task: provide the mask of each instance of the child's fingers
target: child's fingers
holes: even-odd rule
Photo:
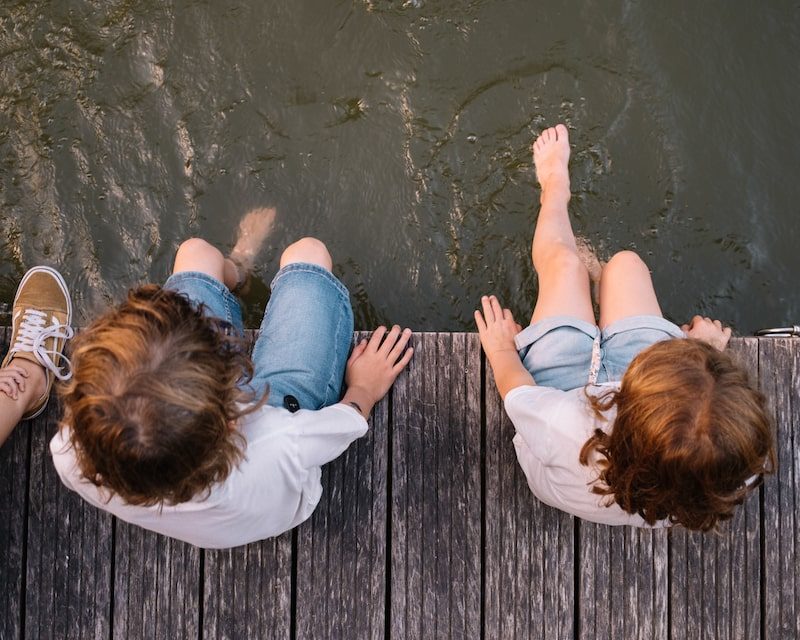
[[[504,311],[500,304],[498,300],[495,296],[491,296],[490,300],[495,319],[500,320],[504,318]]]
[[[363,355],[368,343],[366,339],[362,339],[353,349],[349,358],[348,359],[347,364],[350,365],[362,355]]]
[[[0,391],[1,391],[14,400],[17,400],[18,396],[17,393],[16,386],[4,380],[0,380]]]
[[[713,323],[718,330],[722,331],[723,329],[723,327],[721,321],[717,320],[713,320]]]
[[[368,346],[373,352],[377,352],[377,351],[380,346],[383,339],[387,332],[386,326],[379,326],[373,333],[369,341]]]
[[[732,334],[732,329],[729,327],[727,327],[723,329],[723,334],[726,340],[726,342],[731,338]]]
[[[478,329],[479,333],[483,333],[487,330],[487,326],[485,321],[480,311],[475,309],[474,314],[475,323]]]
[[[413,355],[414,351],[413,347],[409,347],[405,352],[402,358],[392,367],[392,372],[395,376],[399,374],[407,365],[410,361]]]
[[[487,325],[493,323],[495,320],[495,315],[491,303],[489,296],[483,296],[481,300],[484,318]]]
[[[17,365],[13,364],[9,364],[5,369],[6,370],[14,371],[18,373],[25,378],[29,377],[29,372],[25,369]]]
[[[409,328],[405,328],[398,338],[388,355],[388,360],[395,363],[403,352],[409,341],[412,334],[412,332]]]
[[[393,325],[392,329],[388,332],[378,350],[379,354],[385,357],[387,357],[389,353],[397,341],[401,334],[401,328],[397,325]]]
[[[20,391],[25,391],[25,380],[19,369],[16,367],[8,367],[6,370],[6,375],[11,378],[18,387]]]

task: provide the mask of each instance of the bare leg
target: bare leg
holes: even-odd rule
[[[21,419],[23,415],[33,408],[42,396],[46,388],[46,380],[43,367],[31,361],[20,358],[11,361],[15,367],[23,369],[27,374],[17,386],[14,392],[17,397],[13,398],[5,392],[0,393],[0,446],[4,443]]]
[[[225,261],[225,278],[237,283],[230,289],[234,290],[243,286],[247,279],[248,274],[253,270],[256,258],[272,229],[276,213],[275,208],[259,208],[250,211],[243,217],[239,224],[237,239],[229,257]]]
[[[550,317],[564,315],[576,317],[594,324],[595,320],[592,306],[588,272],[578,252],[567,208],[570,197],[570,186],[568,170],[569,144],[567,129],[561,124],[544,131],[534,143],[533,148],[534,163],[541,188],[541,205],[532,244],[532,259],[539,278],[539,292],[531,323]]]
[[[250,211],[242,219],[239,225],[236,243],[229,257],[225,257],[221,251],[203,239],[191,238],[183,242],[177,252],[172,273],[187,271],[197,271],[210,276],[222,282],[231,290],[235,290],[243,284],[249,272],[253,268],[255,259],[272,227],[275,216],[275,209],[260,208]]]
[[[649,269],[639,256],[631,251],[623,251],[614,255],[603,268],[600,284],[600,326],[602,330],[614,322],[623,318],[638,315],[649,315],[662,316],[661,310],[654,289]]]

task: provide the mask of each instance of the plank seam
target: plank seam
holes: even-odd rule
[[[384,615],[384,638],[391,638],[391,621],[392,549],[392,537],[393,525],[392,521],[393,509],[393,488],[392,484],[393,472],[393,437],[394,427],[393,423],[394,409],[394,391],[390,390],[388,395],[387,418],[387,465],[386,472],[387,476],[386,485],[386,526],[384,586],[385,590]]]
[[[205,582],[205,550],[200,549],[199,554],[199,565],[198,588],[198,636],[199,640],[202,640],[203,636],[204,620],[204,604]]]
[[[24,494],[22,544],[21,572],[20,617],[20,638],[26,638],[27,586],[27,575],[29,520],[29,512],[31,481],[31,466],[33,459],[32,452],[33,440],[32,431],[29,427],[26,431],[26,473]]]
[[[292,539],[291,550],[292,557],[291,564],[291,586],[290,609],[290,631],[289,635],[292,640],[296,640],[297,634],[297,608],[298,572],[298,539],[297,526],[292,531],[291,535]]]
[[[573,573],[573,637],[577,640],[580,638],[580,631],[581,619],[580,615],[581,563],[580,529],[581,520],[575,517],[573,531],[573,560],[574,564]]]
[[[486,573],[487,569],[486,558],[486,548],[487,542],[486,523],[487,511],[486,507],[487,495],[486,487],[487,465],[487,448],[486,444],[487,434],[486,401],[486,385],[487,381],[485,355],[481,348],[480,355],[480,409],[481,431],[480,441],[481,479],[481,528],[480,561],[481,565],[480,580],[480,640],[485,640],[486,634]]]
[[[117,519],[114,515],[111,519],[111,537],[110,560],[110,590],[109,605],[110,609],[109,618],[109,638],[113,640],[114,634],[115,593],[116,579],[116,563],[115,559],[116,553],[116,541]]]

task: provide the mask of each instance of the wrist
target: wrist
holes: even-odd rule
[[[362,387],[356,386],[349,386],[342,400],[342,403],[352,407],[361,414],[364,418],[368,418],[375,403],[369,391]]]

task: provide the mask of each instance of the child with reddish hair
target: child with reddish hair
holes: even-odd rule
[[[241,308],[235,295],[267,232],[274,212],[265,210],[245,218],[238,242],[229,258],[201,239],[186,240],[177,251],[173,273],[163,286],[147,285],[131,291],[126,300],[94,321],[74,339],[71,353],[73,377],[61,392],[64,409],[62,425],[50,444],[56,469],[64,483],[94,505],[130,523],[207,548],[233,547],[282,533],[309,518],[322,495],[321,466],[339,456],[353,441],[366,433],[369,414],[408,363],[414,350],[407,347],[411,331],[381,327],[352,349],[353,317],[347,289],[332,273],[332,258],[322,241],[304,237],[284,250],[251,359],[243,342]]]
[[[745,371],[724,350],[732,332],[718,321],[696,316],[681,328],[663,318],[647,266],[633,251],[619,252],[603,268],[576,245],[567,210],[570,197],[568,131],[563,124],[544,131],[533,144],[534,165],[541,188],[541,206],[532,245],[532,259],[539,278],[539,294],[529,327],[522,329],[494,296],[485,297],[474,317],[506,411],[517,431],[513,443],[532,492],[545,503],[590,521],[607,524],[657,527],[678,524],[707,532],[726,519],[775,465],[774,443],[763,395],[752,386]],[[599,322],[594,319],[588,263],[599,278]]]

